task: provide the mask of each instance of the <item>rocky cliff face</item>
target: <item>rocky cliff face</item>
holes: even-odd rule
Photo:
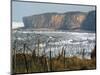
[[[69,30],[73,30],[80,29],[81,24],[84,20],[86,16],[86,13],[80,12],[68,12],[70,13],[65,13],[64,22],[63,20],[63,25],[61,27],[61,29],[67,30],[65,29]]]
[[[90,11],[86,17],[86,19],[82,22],[81,29],[93,31],[96,31],[96,11],[91,11],[91,13]]]
[[[47,13],[36,15],[31,16],[23,17],[23,21],[25,26],[25,28],[46,28],[58,30],[60,29],[61,30],[75,30],[83,28],[81,25],[83,25],[83,23],[87,17],[87,13],[81,12],[69,12],[65,13]]]

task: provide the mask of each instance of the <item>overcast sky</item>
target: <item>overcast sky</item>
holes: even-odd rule
[[[66,4],[68,5],[54,4],[40,3],[26,2],[19,2],[13,1],[12,4],[12,18],[13,22],[22,22],[22,17],[27,16],[38,14],[50,12],[55,12],[62,13],[71,11],[75,11],[88,12],[96,9],[95,8],[94,6],[88,6],[74,5],[70,5]]]

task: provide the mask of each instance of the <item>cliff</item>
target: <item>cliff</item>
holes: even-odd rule
[[[81,26],[81,29],[86,30],[94,31],[95,33],[96,29],[96,11],[92,11],[90,12],[89,12],[87,16],[86,17],[86,18],[83,22]]]
[[[43,28],[51,29],[60,30],[74,30],[87,29],[85,28],[84,27],[84,26],[88,26],[82,22],[85,22],[85,19],[87,22],[87,19],[91,19],[91,20],[95,18],[87,18],[87,13],[83,12],[68,12],[66,13],[47,13],[36,15],[29,16],[23,17],[24,27],[27,28],[34,28],[38,29]],[[94,26],[95,28],[95,25]]]

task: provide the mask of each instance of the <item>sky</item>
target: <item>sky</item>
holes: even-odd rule
[[[29,16],[37,14],[54,12],[61,13],[73,11],[90,12],[89,11],[95,10],[95,7],[93,6],[87,6],[77,5],[73,5],[65,4],[67,5],[59,4],[55,4],[41,3],[27,2],[21,2],[13,1],[12,4],[12,21],[15,22],[22,22],[22,18],[25,16]]]

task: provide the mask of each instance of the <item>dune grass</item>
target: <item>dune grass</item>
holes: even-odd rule
[[[40,56],[34,56],[34,57],[30,54],[16,54],[16,56],[15,54],[16,58],[14,58],[15,63],[11,63],[13,64],[12,68],[13,67],[12,69],[14,73],[28,73],[43,72],[47,72],[58,71],[62,71],[77,70],[83,70],[96,69],[96,60],[94,59],[81,59],[77,57],[66,57],[64,58],[63,56],[59,57],[51,58],[51,59],[46,57]]]

